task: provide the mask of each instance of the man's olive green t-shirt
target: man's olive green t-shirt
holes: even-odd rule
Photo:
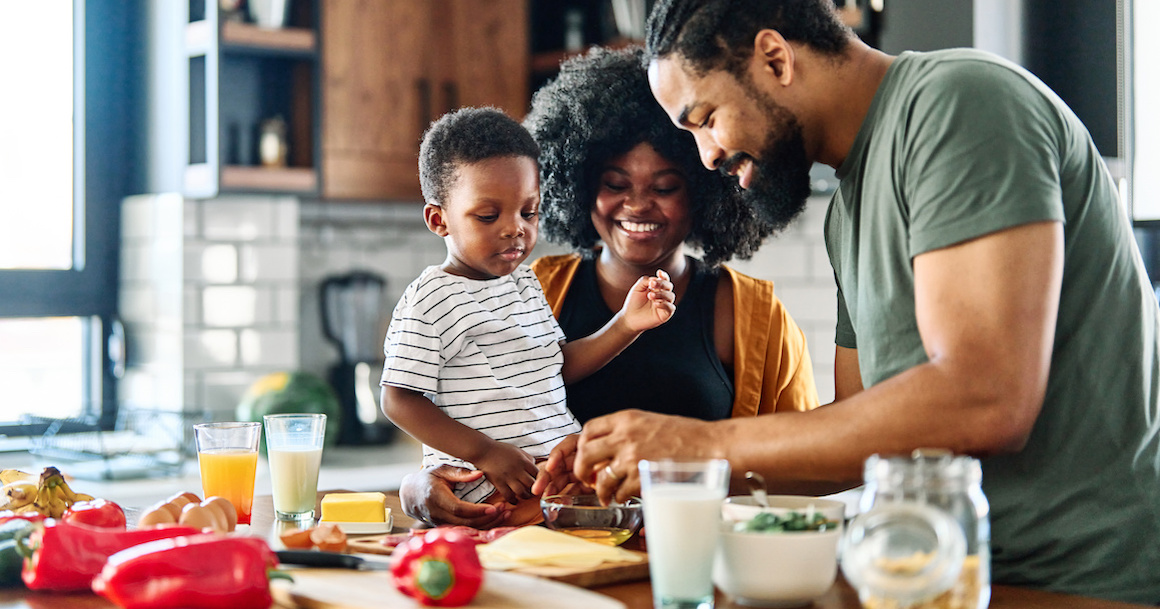
[[[865,388],[927,361],[915,316],[913,258],[927,252],[1027,223],[1045,221],[1064,223],[1064,271],[1046,399],[1026,447],[1018,453],[983,458],[983,487],[991,506],[993,581],[1138,602],[1160,603],[1160,442],[1158,308],[1115,185],[1082,123],[1048,87],[1016,65],[980,51],[958,49],[928,53],[904,53],[893,62],[880,86],[848,157],[837,172],[841,181],[826,218],[826,241],[839,289],[838,345],[856,349]]]

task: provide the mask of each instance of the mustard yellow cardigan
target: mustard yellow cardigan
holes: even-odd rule
[[[732,282],[734,306],[734,377],[735,395],[732,417],[744,417],[780,411],[803,411],[816,408],[819,401],[810,358],[804,334],[775,295],[772,282],[751,278],[722,265],[723,270]],[[531,265],[544,289],[545,295],[555,315],[559,316],[566,294],[581,260],[578,254],[541,257]]]

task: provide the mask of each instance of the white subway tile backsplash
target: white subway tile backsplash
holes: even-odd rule
[[[213,240],[236,240],[247,241],[272,239],[275,233],[276,197],[252,197],[234,196],[202,201],[202,231],[204,239]]]
[[[187,327],[197,327],[203,324],[201,313],[201,290],[194,286],[188,285],[183,288],[183,325]]]
[[[811,263],[810,276],[815,279],[821,282],[836,286],[834,279],[833,269],[830,263],[826,248],[824,242],[820,240],[810,245],[811,251],[811,255],[810,259]]]
[[[244,283],[269,282],[294,283],[298,282],[298,244],[294,242],[288,242],[284,244],[249,244],[240,246],[240,274],[238,278]]]
[[[257,371],[237,370],[239,371],[209,372],[202,375],[202,382],[201,393],[203,401],[201,405],[210,415],[215,420],[236,420],[236,406],[246,391],[255,381],[267,372]]]
[[[274,238],[283,241],[296,242],[299,234],[300,218],[298,198],[287,196],[277,198],[274,202],[275,211],[274,226]]]
[[[244,327],[269,321],[269,308],[268,298],[263,302],[259,302],[262,292],[251,286],[217,286],[205,288],[202,293],[202,314],[205,325],[212,327]]]
[[[261,368],[287,370],[295,369],[298,364],[298,332],[294,330],[263,330],[245,329],[240,332],[240,364],[246,368]]]
[[[238,364],[238,344],[237,333],[232,330],[190,330],[184,333],[184,366],[185,370],[210,369],[219,369],[232,367]]]
[[[297,286],[291,287],[280,287],[272,290],[272,299],[273,307],[272,322],[277,325],[297,327],[300,319],[299,304],[299,290]]]
[[[788,282],[777,282],[777,293],[779,297],[799,324],[817,322],[832,323],[836,315],[836,307],[833,288],[829,286],[818,287],[814,284],[792,284]]]
[[[238,273],[238,255],[236,246],[225,244],[218,244],[193,241],[186,243],[183,253],[183,272],[184,283],[231,284],[237,281]]]
[[[772,280],[779,284],[788,279],[800,279],[809,277],[809,266],[811,251],[808,243],[775,238],[766,242],[758,252],[749,260],[734,261],[728,264],[740,272],[759,278]]]

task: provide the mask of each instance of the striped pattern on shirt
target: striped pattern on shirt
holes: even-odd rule
[[[532,270],[524,265],[509,275],[487,280],[477,280],[451,275],[432,265],[408,286],[395,309],[385,342],[385,364],[381,383],[421,392],[450,417],[495,439],[519,447],[534,457],[545,457],[564,436],[581,431],[578,423],[567,408],[562,373],[563,357],[560,344],[565,338],[544,297],[542,289]],[[471,463],[424,445],[424,466],[445,463],[474,469]],[[468,501],[482,501],[494,488],[483,480],[456,488],[456,495]]]

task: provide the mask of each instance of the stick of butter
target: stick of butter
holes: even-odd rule
[[[356,493],[329,493],[324,496],[321,502],[321,522],[364,522],[371,523],[386,522],[387,509],[385,505],[386,497],[384,493],[378,492],[360,492]]]

